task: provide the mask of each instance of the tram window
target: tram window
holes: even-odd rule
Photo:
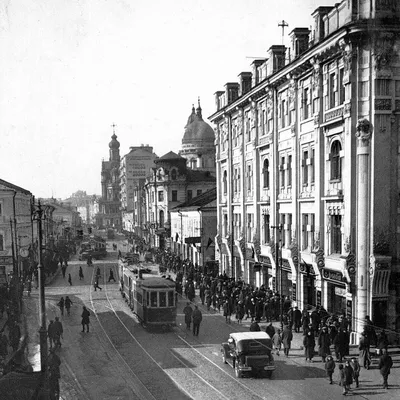
[[[153,307],[157,307],[157,292],[151,292],[150,295],[150,306]]]
[[[174,306],[174,292],[172,291],[168,291],[168,305],[171,306],[169,307]]]
[[[143,300],[142,294],[137,292],[136,293],[136,299],[139,304],[142,304]]]
[[[167,305],[167,301],[166,292],[159,292],[159,307],[166,307]]]

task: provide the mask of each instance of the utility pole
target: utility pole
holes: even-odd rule
[[[282,244],[281,237],[282,226],[281,224],[277,226],[271,226],[271,228],[275,229],[276,234],[275,245],[275,257],[276,275],[276,279],[278,284],[278,269],[279,271],[279,292],[280,298],[279,296],[280,308],[280,315],[281,331],[283,328],[283,298],[282,289],[283,285],[282,278],[283,274],[282,273],[282,246],[279,245]],[[280,249],[281,254],[278,253]]]
[[[38,271],[39,293],[39,298],[40,312],[39,316],[40,328],[39,330],[40,342],[41,370],[43,377],[44,386],[43,387],[43,392],[48,393],[48,356],[47,338],[46,319],[45,296],[45,288],[44,290],[45,278],[42,256],[42,241],[43,237],[42,226],[42,218],[45,218],[45,211],[42,207],[39,200],[37,207],[34,203],[33,206],[33,220],[37,220],[38,244]]]

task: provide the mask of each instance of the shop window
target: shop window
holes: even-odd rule
[[[341,168],[342,170],[340,153],[341,151],[341,146],[340,142],[337,140],[333,142],[331,149],[330,157],[331,175],[331,180],[341,180]]]
[[[341,231],[342,219],[341,215],[331,215],[330,220],[331,218],[331,253],[334,254],[341,254],[342,246],[342,238]]]
[[[223,194],[226,195],[227,193],[227,171],[225,170],[223,174]]]
[[[269,181],[270,177],[269,164],[269,160],[267,159],[264,160],[263,169],[263,187],[266,189],[270,188],[269,187],[270,182]]]

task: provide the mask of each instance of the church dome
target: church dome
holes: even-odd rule
[[[117,139],[117,135],[116,137],[115,133],[112,135],[112,139],[110,143],[109,142],[109,147],[112,149],[118,149],[120,148],[120,144],[118,140]]]
[[[188,119],[185,129],[184,135],[182,140],[182,144],[188,144],[202,142],[207,142],[214,143],[214,131],[211,126],[202,119],[202,116],[200,103],[196,111],[193,105],[192,112]]]

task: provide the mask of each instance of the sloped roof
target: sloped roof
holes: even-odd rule
[[[31,192],[25,189],[13,184],[2,179],[0,179],[0,185],[2,185],[14,190],[18,192],[21,192],[28,195],[32,193]]]
[[[155,161],[166,160],[184,159],[184,158],[177,154],[172,151],[169,152],[163,156],[155,160]]]
[[[215,200],[217,199],[217,188],[215,187],[201,194],[200,195],[195,197],[190,200],[180,204],[177,206],[173,208],[173,210],[187,208],[195,207],[198,208],[203,207]]]

